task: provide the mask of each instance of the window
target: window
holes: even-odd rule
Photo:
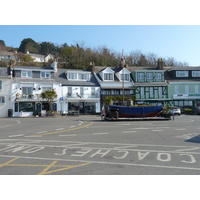
[[[200,77],[200,71],[192,71],[192,77]]]
[[[78,77],[78,79],[81,80],[89,80],[89,74],[80,74],[79,72]]]
[[[180,85],[175,85],[175,94],[180,94]]]
[[[51,76],[50,72],[41,72],[41,78],[50,78]]]
[[[33,112],[35,108],[35,103],[33,102],[20,102],[19,105],[19,112]]]
[[[67,74],[67,78],[70,80],[89,80],[90,78],[90,74],[86,73],[71,73],[71,72]]]
[[[153,97],[154,95],[153,87],[150,87],[150,97]]]
[[[176,77],[188,77],[188,71],[176,71]]]
[[[95,88],[93,86],[91,89],[91,95],[95,95]]]
[[[53,89],[50,87],[42,87],[42,92],[44,92],[48,90],[48,91]]]
[[[77,75],[76,77],[77,74],[73,73],[68,73],[67,76],[68,79],[77,79]]]
[[[194,90],[195,94],[199,94],[200,93],[199,89],[199,85],[195,85],[194,88]]]
[[[33,93],[33,88],[31,87],[22,87],[22,94],[28,94],[32,95]]]
[[[21,77],[25,77],[32,78],[32,71],[21,71]]]
[[[109,73],[104,73],[104,80],[113,80],[113,74]]]
[[[158,80],[162,80],[162,73],[155,73],[155,79]]]
[[[130,80],[129,77],[130,77],[129,74],[121,74],[121,79],[122,81],[124,76],[124,81],[129,81]]]
[[[0,96],[0,104],[1,104],[5,103],[5,97]]]
[[[82,86],[80,89],[80,95],[83,96],[84,96],[84,88]]]
[[[153,80],[153,73],[151,72],[152,73],[148,72],[147,72],[146,76],[147,74],[147,79],[149,80]]]
[[[0,81],[0,92],[2,89],[2,81]]]
[[[68,95],[66,96],[72,96],[72,87],[68,87]]]
[[[161,97],[163,95],[162,88],[163,87],[159,87],[158,90],[158,96]]]
[[[188,94],[190,93],[190,89],[189,85],[185,85],[185,93]]]
[[[143,95],[144,97],[145,92],[144,91],[144,87],[141,87],[140,92],[142,97]]]
[[[140,72],[138,74],[138,80],[144,80],[144,73]]]

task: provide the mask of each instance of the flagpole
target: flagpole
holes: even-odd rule
[[[123,53],[124,55],[124,50],[122,50],[122,60],[123,58],[122,63],[122,71],[123,69],[122,76],[122,106],[124,106],[124,57]]]

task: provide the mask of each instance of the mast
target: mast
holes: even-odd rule
[[[124,51],[122,48],[122,58],[121,56],[120,66],[122,70],[122,106],[124,106],[124,68],[125,62],[124,55]]]

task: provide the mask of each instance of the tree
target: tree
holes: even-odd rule
[[[40,44],[39,44],[32,39],[31,38],[27,38],[22,40],[18,50],[19,52],[26,53],[28,51],[31,53],[36,53],[36,54],[40,53]]]
[[[47,55],[51,53],[51,54],[57,52],[57,48],[56,47],[53,43],[47,42],[43,42],[40,44],[41,50],[40,48],[40,53],[44,55]]]
[[[142,55],[141,51],[137,50],[138,51],[131,51],[130,53],[126,58],[126,62],[131,66],[138,66],[139,60],[140,60],[140,56]]]
[[[41,98],[47,101],[49,105],[50,109],[51,112],[52,110],[52,105],[55,99],[56,97],[57,99],[57,95],[55,91],[56,90],[45,90],[47,91],[43,92],[40,94]]]
[[[0,46],[4,46],[5,47],[6,46],[4,41],[2,40],[0,40]]]
[[[27,62],[33,62],[35,60],[28,54],[24,55],[23,55],[21,59],[22,61]]]
[[[143,54],[142,53],[138,62],[138,65],[141,66],[148,66],[148,60],[147,60],[145,55]]]

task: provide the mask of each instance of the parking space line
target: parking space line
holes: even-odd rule
[[[51,132],[42,134],[32,135],[30,136],[39,136],[50,135],[60,133],[67,132],[79,129],[87,127],[93,124],[95,122],[92,122],[88,124],[80,127],[69,129],[55,132]]]
[[[19,157],[12,159],[9,161],[5,163],[1,164],[0,163],[0,167],[6,166],[7,165],[12,162],[20,158],[17,158]]]
[[[103,133],[93,133],[93,135],[104,135],[109,133],[105,132]]]
[[[59,161],[55,161],[53,162],[49,165],[37,175],[40,175],[45,174],[47,171],[48,170],[52,167],[55,166],[53,165]]]
[[[83,166],[88,165],[93,163],[88,162],[90,163],[85,163],[78,165],[71,166],[69,165],[68,167],[64,168],[58,169],[51,171],[43,173],[44,174],[49,174],[55,172],[66,170],[74,168]],[[42,175],[41,173],[40,175]],[[38,175],[39,175],[39,174],[38,173]]]
[[[5,163],[1,164],[0,163],[0,167],[6,166],[19,167],[44,167],[46,168],[42,170],[38,175],[41,175],[50,174],[54,172],[63,171],[65,170],[74,168],[84,166],[86,165],[93,164],[89,162],[77,165],[57,165],[55,164],[59,161],[58,160],[54,161],[50,164],[45,165],[44,163],[44,165],[38,164],[40,165],[34,164],[13,164],[11,163],[18,159],[19,159],[19,157],[15,157],[17,158],[14,158]],[[60,167],[60,169],[52,170],[53,171],[48,171],[48,170],[53,167]]]

